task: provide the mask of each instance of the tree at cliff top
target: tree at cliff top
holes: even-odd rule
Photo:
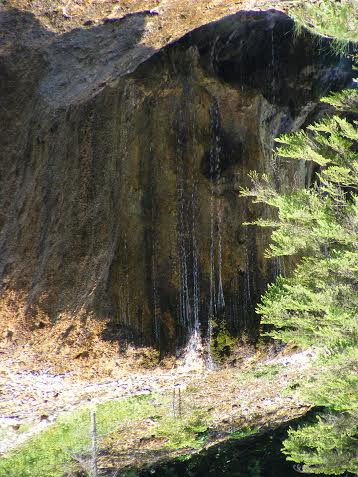
[[[241,191],[243,196],[253,196],[255,202],[268,204],[277,210],[277,220],[257,220],[255,224],[262,227],[273,227],[270,248],[266,251],[267,257],[296,256],[298,264],[290,277],[280,277],[268,288],[257,310],[262,317],[262,323],[274,327],[266,334],[285,342],[292,342],[302,346],[314,346],[319,352],[309,379],[299,385],[299,395],[324,409],[312,423],[290,432],[283,449],[289,460],[302,464],[302,471],[315,474],[326,473],[337,475],[347,472],[358,473],[357,437],[358,409],[358,377],[357,373],[358,353],[358,163],[357,145],[358,135],[356,117],[358,113],[358,94],[356,90],[351,89],[325,97],[323,101],[331,105],[335,112],[304,130],[284,135],[276,140],[280,145],[277,151],[277,157],[309,161],[316,164],[317,170],[312,187],[308,189],[296,189],[283,193],[276,192],[269,176],[259,177],[257,173],[252,173],[253,189]],[[337,8],[330,2],[322,2],[332,8]]]
[[[355,0],[322,0],[319,2],[304,1],[289,13],[295,21],[296,30],[299,35],[303,27],[320,36],[329,37],[333,39],[333,46],[336,51],[341,52],[346,51],[348,42],[358,42],[358,2]]]

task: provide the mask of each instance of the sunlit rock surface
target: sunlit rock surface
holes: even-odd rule
[[[253,310],[268,281],[282,271],[282,265],[263,259],[268,237],[262,230],[241,225],[263,212],[238,196],[239,189],[249,185],[248,171],[272,172],[279,188],[308,180],[304,165],[290,166],[272,161],[273,137],[298,128],[318,113],[319,96],[350,83],[350,65],[330,53],[327,43],[305,35],[294,38],[292,21],[282,12],[240,12],[195,29],[171,44],[145,41],[158,12],[145,12],[76,29],[61,34],[46,29],[32,14],[13,9],[1,11],[0,90],[1,127],[0,134],[0,274],[3,292],[14,290],[26,296],[29,320],[38,313],[47,314],[54,323],[63,311],[79,319],[90,314],[95,319],[110,319],[104,338],[124,337],[137,343],[158,345],[164,351],[173,351],[196,336],[195,348],[201,337],[216,339],[219,333],[257,335],[258,320]]]

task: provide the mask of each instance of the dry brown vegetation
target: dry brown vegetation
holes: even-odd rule
[[[89,27],[110,19],[121,18],[125,15],[147,11],[151,11],[154,15],[150,22],[150,27],[147,32],[147,38],[152,46],[158,46],[178,38],[194,28],[244,9],[262,9],[273,8],[286,10],[290,4],[299,2],[275,0],[277,1],[253,0],[60,0],[56,1],[46,0],[4,0],[5,8],[15,8],[33,13],[47,28],[58,32],[62,32],[81,27]]]

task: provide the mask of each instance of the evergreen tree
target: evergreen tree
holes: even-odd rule
[[[277,192],[270,177],[266,175],[259,177],[257,173],[251,173],[253,188],[240,191],[243,196],[253,196],[254,202],[263,203],[275,208],[277,212],[277,220],[258,219],[254,224],[263,227],[273,227],[270,247],[266,252],[267,257],[296,256],[297,264],[290,277],[280,277],[269,287],[257,309],[262,318],[262,323],[274,326],[267,334],[276,339],[304,346],[314,346],[318,352],[318,358],[312,369],[310,378],[300,384],[299,394],[314,404],[325,408],[315,422],[290,432],[283,449],[289,460],[303,464],[302,471],[316,474],[323,473],[338,475],[345,472],[358,473],[358,431],[358,352],[357,348],[358,334],[358,157],[357,148],[358,140],[357,121],[351,119],[358,110],[358,92],[352,89],[322,99],[336,109],[335,113],[303,130],[279,137],[277,155],[284,158],[314,162],[318,167],[313,186],[307,189],[300,188],[284,193]]]
[[[319,36],[333,39],[333,47],[336,52],[342,53],[347,50],[348,42],[358,42],[358,4],[356,0],[320,0],[319,2],[313,1],[302,1],[297,7],[289,12],[295,21],[297,35],[304,28]]]

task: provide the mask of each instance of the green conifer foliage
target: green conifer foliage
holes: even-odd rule
[[[267,257],[296,256],[299,263],[289,277],[280,276],[274,284],[270,285],[257,309],[262,318],[262,324],[271,325],[271,330],[267,334],[276,339],[295,343],[304,347],[313,346],[318,352],[318,357],[312,368],[310,378],[299,384],[299,395],[318,406],[322,406],[327,410],[317,418],[316,422],[291,431],[283,449],[289,460],[303,464],[303,471],[315,474],[324,473],[337,475],[347,472],[358,473],[358,434],[357,430],[358,418],[358,214],[358,158],[357,149],[358,139],[357,122],[351,119],[353,114],[358,111],[358,92],[352,89],[322,99],[336,109],[336,113],[310,126],[306,130],[284,135],[277,139],[279,146],[276,154],[287,159],[312,161],[319,166],[313,186],[308,189],[296,189],[282,194],[276,191],[269,176],[251,173],[252,188],[240,191],[243,196],[252,196],[255,202],[267,204],[277,210],[277,220],[258,219],[254,224],[263,227],[273,227],[270,247],[266,252]]]
[[[349,42],[358,42],[358,2],[355,0],[329,0],[311,1],[303,0],[290,11],[290,15],[294,18],[296,27],[297,34],[301,33],[303,27],[309,30],[313,33],[321,37],[332,38],[333,42],[333,47],[336,52],[343,53],[347,50]]]
[[[319,474],[324,471],[328,472],[332,475],[340,475],[347,471],[356,474],[358,465],[356,431],[357,415],[347,414],[342,413],[338,414],[327,413],[317,417],[316,423],[302,427],[297,431],[289,431],[289,437],[284,443],[284,453],[290,456],[288,460],[306,463],[303,467],[304,472]]]

